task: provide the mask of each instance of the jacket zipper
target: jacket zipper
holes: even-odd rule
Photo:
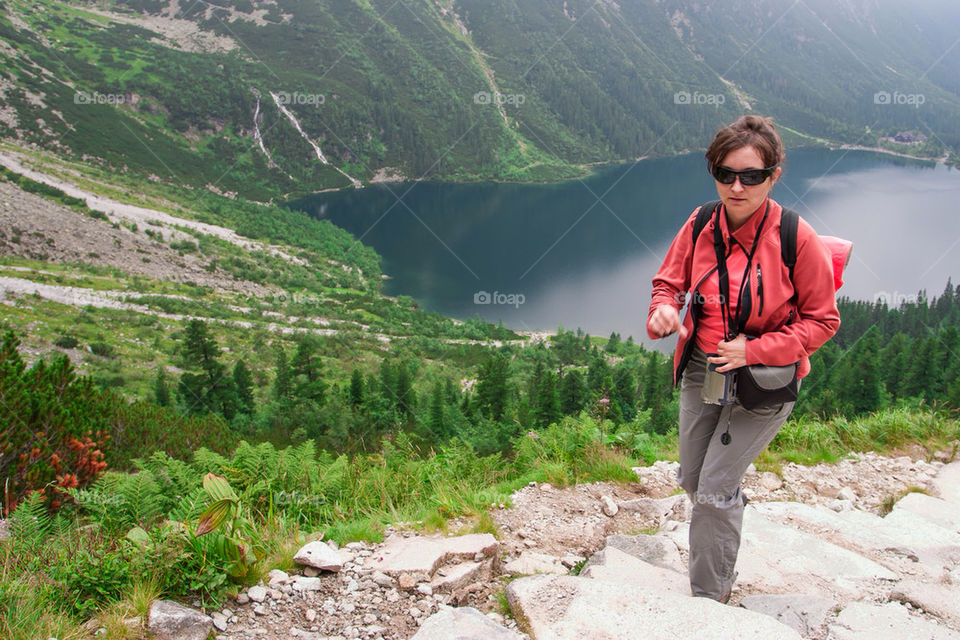
[[[763,291],[762,282],[761,267],[758,262],[757,269],[757,295],[759,303],[757,316],[760,317],[762,313],[763,305]]]

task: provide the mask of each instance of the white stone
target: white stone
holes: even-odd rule
[[[540,573],[553,574],[565,574],[569,572],[563,565],[559,558],[544,554],[531,551],[525,551],[521,553],[520,557],[505,564],[503,569],[506,574],[515,576],[520,575],[532,575]]]
[[[290,576],[285,572],[278,569],[274,569],[267,573],[268,585],[272,587],[281,586],[290,583]]]
[[[607,546],[591,558],[581,571],[580,577],[619,583],[640,585],[686,595],[690,595],[689,579],[686,575],[645,562],[614,547]]]
[[[262,603],[267,597],[268,593],[266,588],[260,585],[256,585],[249,588],[247,593],[250,600],[258,603]]]
[[[775,473],[768,471],[766,471],[762,473],[761,472],[759,480],[760,485],[769,491],[773,491],[781,489],[783,485],[782,479]]]
[[[291,586],[294,590],[303,592],[310,591],[320,591],[322,588],[322,580],[319,578],[312,578],[301,576],[296,576]]]
[[[533,576],[512,581],[507,588],[507,598],[515,617],[524,621],[531,637],[537,640],[577,640],[601,638],[605,640],[636,640],[640,638],[673,638],[687,640],[715,640],[719,638],[736,638],[740,640],[801,640],[801,636],[792,629],[765,615],[721,604],[708,598],[694,598],[655,588],[569,576]]]
[[[884,567],[861,555],[789,526],[772,521],[761,515],[754,503],[744,509],[743,531],[737,565],[740,581],[769,588],[774,591],[797,584],[809,584],[813,576],[855,594],[859,592],[856,582],[879,579],[895,580],[896,575]],[[832,511],[821,509],[822,513],[837,517]],[[764,503],[763,507],[785,503]]]
[[[609,517],[613,517],[619,512],[619,508],[616,502],[609,495],[603,495],[600,500],[603,513]]]
[[[205,640],[209,634],[213,625],[213,620],[208,616],[172,601],[166,600],[155,600],[151,605],[148,617],[148,627],[151,633],[159,640]]]
[[[490,533],[443,538],[421,536],[414,538],[395,538],[386,543],[378,552],[367,558],[364,564],[365,568],[378,570],[388,575],[397,576],[403,573],[417,573],[432,576],[440,565],[455,558],[474,559],[479,553],[484,557],[493,557],[500,545]]]
[[[294,562],[321,570],[337,572],[342,568],[343,562],[341,557],[338,552],[322,541],[315,541],[305,545],[298,551],[294,557]]]
[[[440,611],[427,618],[411,640],[484,640],[522,640],[523,636],[502,626],[490,617],[484,615],[476,609],[468,607],[459,608],[441,607]]]
[[[221,613],[216,612],[211,615],[213,626],[219,631],[226,631],[228,624],[228,618]]]
[[[906,640],[911,639],[936,640],[960,640],[960,634],[922,618],[912,616],[901,603],[889,602],[882,605],[859,602],[855,602],[846,606],[837,618],[835,624],[829,625],[829,639],[834,640],[861,640],[867,638],[871,640]]]
[[[903,510],[919,516],[931,522],[954,532],[960,531],[960,508],[956,505],[941,499],[917,492],[911,492],[900,499],[893,507],[894,511]]]

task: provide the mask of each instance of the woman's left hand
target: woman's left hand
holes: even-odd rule
[[[718,343],[717,350],[718,356],[707,357],[709,362],[723,366],[717,367],[718,372],[727,372],[746,365],[746,334],[741,334],[731,341],[722,341]]]

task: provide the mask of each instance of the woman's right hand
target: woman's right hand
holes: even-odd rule
[[[680,319],[678,310],[670,304],[663,304],[658,306],[648,320],[648,328],[650,332],[664,338],[679,330],[681,340],[687,337],[688,330],[682,324]]]

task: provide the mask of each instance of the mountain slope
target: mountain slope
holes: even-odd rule
[[[960,133],[953,124],[960,109],[960,48],[956,40],[960,6],[939,0],[914,8],[883,0],[739,0],[721,5],[677,0],[608,1],[486,0],[387,1],[227,0],[188,3],[175,0],[2,0],[1,7],[0,135],[157,180],[266,200],[328,188],[346,187],[389,176],[451,180],[553,180],[582,173],[585,165],[700,149],[717,126],[748,110],[774,115],[795,144],[811,139],[871,146],[903,129],[924,135],[927,141],[901,147],[911,153],[941,157],[960,148]]]

